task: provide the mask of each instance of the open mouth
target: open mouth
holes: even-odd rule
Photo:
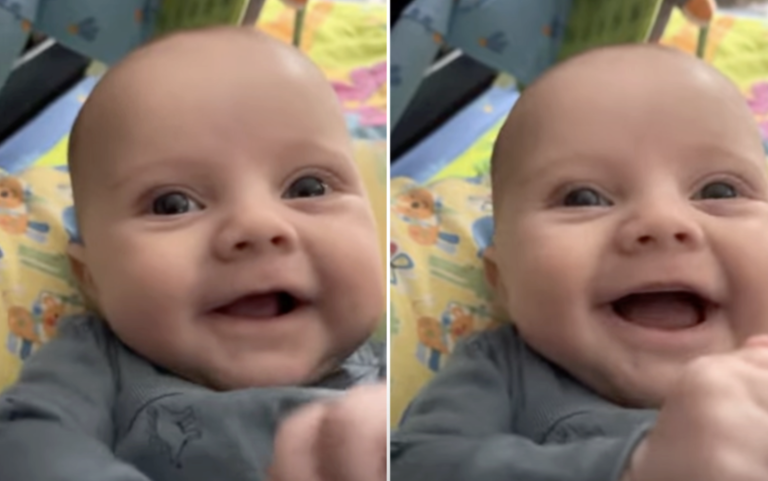
[[[214,309],[215,313],[230,317],[242,318],[258,320],[271,319],[275,319],[287,315],[299,308],[302,303],[296,296],[286,291],[277,291],[264,293],[246,295],[238,298],[233,301]]]
[[[714,306],[713,302],[694,292],[682,291],[652,292],[645,292],[626,295],[610,303],[613,312],[623,320],[632,324],[647,328],[663,330],[679,330],[692,328],[705,322],[708,318],[708,314]]]

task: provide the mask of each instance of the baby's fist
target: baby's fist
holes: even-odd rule
[[[384,481],[386,477],[387,427],[387,399],[386,384],[357,387],[334,401],[313,403],[299,410],[280,425],[275,441],[273,462],[270,471],[270,481]]]

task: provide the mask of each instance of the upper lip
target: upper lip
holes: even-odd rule
[[[611,304],[627,296],[637,294],[680,292],[689,293],[697,296],[709,304],[718,305],[717,297],[712,290],[699,284],[687,282],[649,282],[647,283],[638,284],[628,288],[616,290],[613,291],[605,297],[602,303],[607,304]]]

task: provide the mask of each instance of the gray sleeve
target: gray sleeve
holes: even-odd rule
[[[115,380],[109,355],[110,343],[107,330],[98,321],[83,317],[69,320],[62,324],[58,338],[45,345],[26,362],[17,383],[0,395],[0,479],[11,481],[150,481],[132,467],[117,460],[112,452],[113,440],[112,408],[115,397]]]
[[[446,366],[419,395],[408,409],[398,430],[391,436],[391,479],[398,481],[438,480],[443,481],[612,481],[620,479],[626,460],[649,426],[643,426],[625,438],[595,437],[572,443],[541,445],[512,432],[512,407],[508,375],[481,335],[457,348]]]

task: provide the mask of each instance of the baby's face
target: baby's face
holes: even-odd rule
[[[304,60],[269,41],[246,38],[241,32],[176,39],[155,47],[113,78],[94,105],[81,141],[75,197],[81,217],[85,246],[74,250],[89,271],[91,290],[111,327],[128,346],[153,362],[191,380],[220,389],[307,383],[328,372],[370,336],[384,309],[383,277],[374,222],[362,182],[352,159],[345,124],[332,90]]]
[[[497,160],[508,154],[513,166],[504,166],[503,192],[498,195],[495,247],[490,252],[489,278],[498,275],[498,294],[527,343],[607,398],[630,406],[658,406],[686,363],[697,356],[733,350],[751,334],[768,331],[768,188],[762,148],[754,123],[737,92],[705,67],[667,52],[633,51],[620,58],[584,59],[551,83],[515,138],[516,146],[506,146]]]

